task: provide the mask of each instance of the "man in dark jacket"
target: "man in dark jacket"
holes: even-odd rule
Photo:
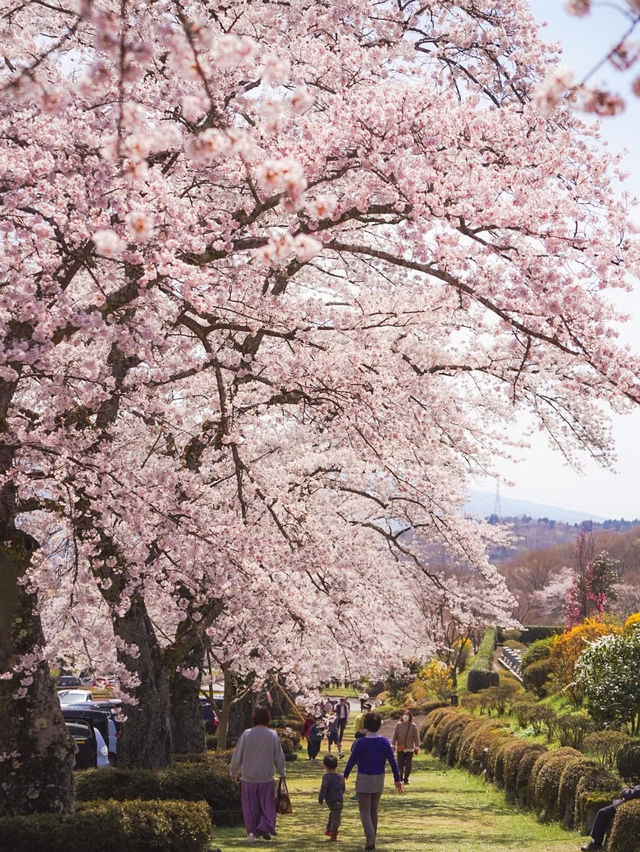
[[[592,841],[586,844],[581,847],[582,852],[591,852],[602,849],[605,836],[608,834],[614,819],[616,811],[619,805],[626,801],[634,799],[640,799],[640,784],[630,788],[625,788],[621,791],[620,798],[614,799],[611,805],[601,808],[597,813],[591,833]]]

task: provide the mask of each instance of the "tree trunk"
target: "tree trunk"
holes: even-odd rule
[[[0,753],[12,757],[0,761],[0,815],[46,812],[60,813],[72,811],[74,796],[73,768],[75,761],[75,745],[65,727],[53,682],[46,663],[39,660],[44,640],[37,604],[37,595],[24,584],[24,578],[37,542],[17,528],[9,518],[13,497],[10,486],[5,486],[1,495],[0,544],[0,671],[7,672],[22,664],[22,671],[0,681]]]
[[[204,753],[206,749],[205,726],[202,716],[199,696],[204,658],[204,647],[195,635],[197,629],[192,622],[183,622],[180,626],[174,645],[165,652],[167,666],[170,672],[171,717],[173,752],[177,754]],[[194,680],[187,678],[176,669],[182,667],[192,667],[198,669],[198,677]]]
[[[172,752],[169,673],[143,600],[136,594],[126,614],[113,616],[114,632],[126,644],[123,649],[118,649],[118,660],[126,666],[129,672],[139,677],[139,685],[126,689],[138,702],[125,705],[127,719],[122,729],[122,736],[118,743],[118,768],[134,768],[161,769],[169,765]],[[128,653],[126,646],[135,645],[139,653]]]
[[[224,683],[223,704],[219,716],[219,723],[217,733],[218,749],[223,750],[227,748],[228,733],[231,704],[235,697],[234,679],[229,669],[228,665],[223,665],[222,668]]]

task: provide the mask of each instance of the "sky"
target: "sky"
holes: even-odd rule
[[[584,460],[582,475],[570,470],[558,453],[551,450],[543,436],[536,437],[522,461],[501,471],[514,484],[511,488],[501,483],[501,495],[585,512],[584,516],[633,519],[640,518],[640,408],[629,416],[613,418],[613,433],[616,444],[617,460],[615,472],[604,471],[588,459]],[[564,56],[561,63],[574,69],[575,80],[580,80],[593,69],[626,30],[627,22],[611,4],[596,6],[591,14],[583,18],[568,16],[561,0],[529,0],[537,20],[548,22],[542,31],[544,41],[562,44]],[[629,94],[629,79],[605,66],[590,78],[594,84],[609,83],[609,87],[626,97],[628,107],[622,116],[603,120],[601,130],[608,147],[617,153],[625,151],[624,168],[629,174],[626,188],[640,199],[640,100]],[[640,279],[635,293],[617,295],[616,305],[633,316],[622,334],[635,351],[640,351]],[[479,483],[479,488],[495,491],[495,483]],[[632,215],[640,225],[640,207]],[[636,64],[634,74],[640,73],[640,64]],[[640,31],[633,34],[640,42]]]

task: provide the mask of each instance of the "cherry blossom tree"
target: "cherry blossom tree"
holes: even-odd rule
[[[524,410],[570,463],[584,451],[607,464],[612,451],[602,405],[624,411],[639,400],[638,359],[616,341],[617,318],[605,291],[629,286],[638,264],[638,243],[611,185],[617,164],[598,150],[596,130],[584,127],[565,105],[533,98],[548,61],[523,0],[423,3],[314,0],[207,2],[200,0],[25,3],[6,0],[4,14],[0,152],[2,307],[0,425],[3,435],[0,507],[4,556],[0,715],[2,811],[67,809],[71,805],[70,750],[48,673],[38,599],[52,638],[71,639],[66,617],[77,623],[81,640],[116,655],[128,699],[124,764],[161,766],[173,750],[171,702],[193,716],[205,648],[259,676],[274,669],[301,679],[312,646],[311,677],[328,670],[325,645],[336,637],[359,668],[394,655],[400,630],[388,629],[390,578],[442,584],[416,541],[439,542],[479,578],[471,600],[456,596],[461,619],[480,593],[506,616],[512,600],[484,550],[493,530],[461,513],[470,479],[492,473],[495,459],[509,454],[513,418]],[[359,631],[381,634],[364,655]],[[65,567],[52,542],[66,541]],[[70,606],[62,612],[57,598],[63,586]]]

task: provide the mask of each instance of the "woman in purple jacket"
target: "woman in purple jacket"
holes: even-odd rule
[[[385,765],[387,760],[393,772],[396,789],[400,794],[403,790],[399,769],[389,740],[378,733],[382,722],[380,714],[372,712],[366,714],[363,725],[365,736],[355,742],[344,771],[345,782],[353,767],[357,764],[358,770],[356,781],[359,809],[366,840],[365,850],[375,850],[378,815],[378,807],[384,784]]]

